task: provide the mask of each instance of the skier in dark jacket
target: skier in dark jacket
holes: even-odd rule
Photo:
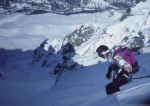
[[[110,66],[108,68],[108,72],[106,74],[106,78],[110,79],[111,78],[113,77],[113,81],[107,85],[106,86],[106,91],[107,95],[120,91],[119,87],[125,84],[130,81],[131,81],[132,73],[133,73],[138,70],[138,63],[134,57],[133,56],[131,52],[129,51],[128,55],[132,57],[128,58],[127,56],[127,60],[123,53],[119,52],[121,51],[125,51],[125,52],[130,49],[126,48],[115,50],[109,50],[108,46],[102,45],[98,47],[96,51],[100,57],[105,58],[103,59],[108,59],[109,63],[110,61]],[[131,61],[133,62],[135,63],[131,63]],[[113,71],[113,75],[112,73]]]

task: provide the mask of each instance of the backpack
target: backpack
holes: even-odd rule
[[[123,47],[125,48],[120,48],[116,50],[114,50],[114,56],[117,54],[121,55],[130,65],[131,63],[132,69],[132,73],[137,73],[135,72],[139,71],[139,68],[137,60],[135,58],[128,47]]]

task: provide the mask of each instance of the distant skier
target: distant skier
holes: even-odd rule
[[[103,45],[102,45],[98,47],[96,51],[100,57],[101,57],[108,60],[110,62],[110,66],[108,67],[108,71],[105,77],[109,79],[113,77],[113,81],[107,85],[106,86],[106,91],[107,95],[120,91],[119,87],[125,84],[130,81],[131,81],[132,75],[132,74],[137,72],[138,70],[139,72],[139,68],[137,60],[136,60],[130,51],[130,49],[126,47],[122,48],[119,48],[115,50],[110,50],[107,46]],[[113,75],[112,73],[113,71]]]

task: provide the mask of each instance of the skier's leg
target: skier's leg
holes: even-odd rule
[[[115,82],[119,84],[118,85],[119,87],[129,82],[130,80],[125,77],[121,76],[123,77],[118,78],[117,82]]]
[[[119,86],[120,88],[119,80],[118,82],[116,78],[115,80],[112,81],[114,82],[112,82],[108,84],[107,84],[105,88],[106,88],[106,91],[107,95],[120,91]]]

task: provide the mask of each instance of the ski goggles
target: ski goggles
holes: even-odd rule
[[[98,54],[98,56],[103,57],[103,54],[101,52],[97,52]]]
[[[97,54],[98,52],[98,56],[102,57],[108,53],[110,51],[109,50],[102,52],[98,51]]]

